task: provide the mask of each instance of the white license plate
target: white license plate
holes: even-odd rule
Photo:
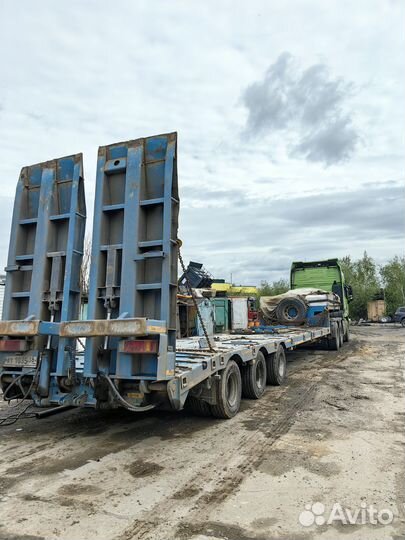
[[[4,361],[3,366],[6,367],[30,367],[35,368],[37,365],[37,355],[30,355],[26,354],[24,355],[19,355],[7,356]]]

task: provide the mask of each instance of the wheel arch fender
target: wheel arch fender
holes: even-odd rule
[[[285,342],[283,341],[281,342],[279,342],[277,347],[279,346],[283,347],[283,348],[285,352],[285,354],[288,350]],[[277,348],[276,349],[277,351]]]
[[[261,346],[258,352],[261,352],[264,356],[266,360],[267,358],[271,353],[266,346],[262,345],[264,346]]]
[[[243,369],[242,368],[245,364],[242,359],[240,355],[236,353],[229,358],[228,362],[233,360],[234,361],[235,361],[239,368],[239,369]]]

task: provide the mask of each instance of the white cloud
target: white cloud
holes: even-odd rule
[[[0,244],[0,265],[5,266],[14,190],[22,166],[81,151],[84,153],[88,212],[92,212],[97,146],[174,130],[179,132],[179,183],[185,194],[180,218],[185,254],[221,271],[239,264],[242,278],[257,281],[278,276],[290,259],[319,256],[318,244],[325,237],[303,219],[298,232],[285,237],[279,222],[261,215],[258,225],[255,207],[244,203],[244,199],[295,198],[300,194],[362,191],[365,184],[403,178],[404,160],[404,57],[397,52],[404,49],[403,21],[405,6],[402,2],[388,4],[383,0],[332,0],[326,4],[313,0],[298,2],[252,0],[189,2],[182,0],[167,2],[88,0],[0,2],[0,49],[2,72],[0,83],[0,179],[3,198],[0,202],[3,238]],[[286,49],[304,66],[327,65],[333,82],[338,76],[354,84],[357,92],[352,101],[353,122],[364,135],[357,151],[348,162],[324,169],[313,150],[320,145],[310,137],[305,146],[295,149],[313,160],[303,162],[299,155],[288,157],[284,140],[266,141],[265,136],[249,142],[239,135],[248,117],[240,98],[246,88],[258,80]],[[370,254],[384,259],[403,250],[402,238],[383,240],[385,229],[373,230],[366,239],[359,223],[346,232],[350,240],[346,252],[358,250],[366,243]],[[214,214],[208,207],[214,203],[204,195],[212,191],[228,192],[232,206],[222,204]],[[186,189],[193,189],[207,206],[206,212],[188,207]],[[204,215],[208,221],[209,238],[222,241],[222,250],[213,253],[198,241],[207,235]],[[248,264],[250,257],[261,257],[267,249],[272,267]],[[335,239],[332,232],[328,256],[334,256]],[[308,115],[308,119],[318,115],[319,101]],[[322,103],[331,96],[322,93]]]
[[[290,53],[284,52],[278,58],[267,70],[263,79],[253,83],[246,88],[243,94],[243,103],[249,111],[245,131],[246,136],[255,139],[264,134],[272,136],[271,142],[277,137],[285,140],[288,155],[303,157],[310,161],[319,162],[328,166],[348,160],[354,154],[359,138],[358,131],[351,121],[351,111],[347,109],[346,105],[353,86],[339,78],[332,78],[326,64],[315,64],[304,70]]]

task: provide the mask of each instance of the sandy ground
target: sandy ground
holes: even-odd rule
[[[353,328],[352,341],[337,353],[312,350],[295,351],[289,355],[289,383],[281,388],[269,387],[261,401],[244,401],[241,412],[231,421],[198,418],[185,413],[159,413],[132,415],[122,411],[104,412],[77,410],[46,419],[25,419],[12,426],[0,428],[0,539],[128,540],[132,539],[197,540],[227,539],[231,540],[312,539],[405,539],[405,388],[404,371],[405,329],[391,326]],[[367,513],[371,504],[381,515],[372,521]],[[355,522],[349,524],[350,512]]]

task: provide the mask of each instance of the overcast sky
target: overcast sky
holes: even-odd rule
[[[365,250],[381,264],[396,254],[404,255],[405,201],[404,182],[405,82],[405,0],[281,0],[151,1],[0,0],[0,183],[0,265],[5,267],[14,192],[21,166],[83,151],[88,213],[88,232],[91,228],[97,146],[170,131],[178,131],[179,179],[181,198],[180,229],[185,259],[201,261],[217,277],[232,278],[237,283],[254,284],[287,276],[291,260],[307,260],[347,255],[358,257]]]

